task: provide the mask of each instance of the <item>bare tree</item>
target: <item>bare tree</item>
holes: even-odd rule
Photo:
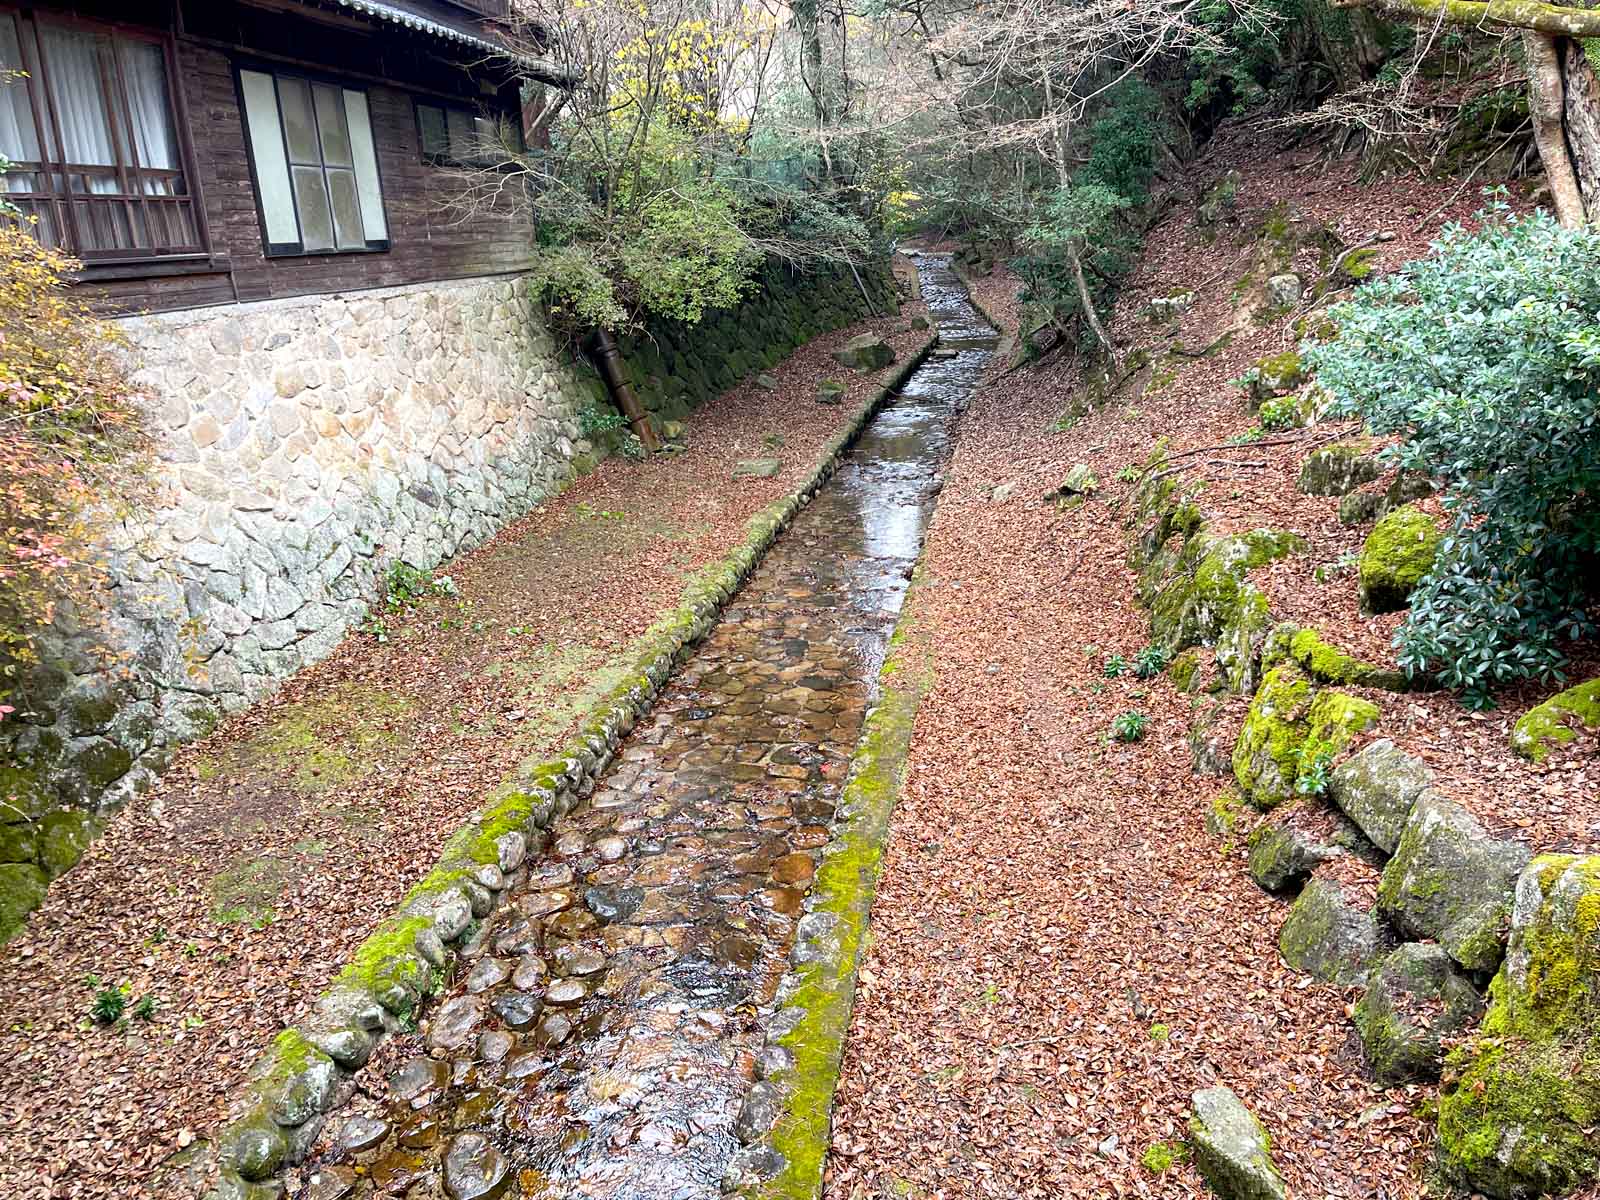
[[[1331,0],[1336,7],[1371,8],[1399,18],[1433,21],[1486,30],[1509,29],[1520,31],[1528,69],[1529,106],[1535,140],[1548,180],[1557,217],[1568,228],[1600,220],[1600,82],[1584,51],[1583,39],[1600,37],[1600,10],[1542,3],[1537,0]]]

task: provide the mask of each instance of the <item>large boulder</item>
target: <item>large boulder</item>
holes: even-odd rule
[[[1333,756],[1346,747],[1355,735],[1374,726],[1381,712],[1372,702],[1334,689],[1316,689],[1295,667],[1285,665],[1269,670],[1253,700],[1233,753],[1234,775],[1249,799],[1260,808],[1271,808],[1292,798],[1308,754]]]
[[[1193,1117],[1190,1122],[1188,1140],[1196,1166],[1216,1194],[1224,1200],[1286,1200],[1288,1191],[1271,1158],[1271,1141],[1267,1131],[1231,1090],[1221,1086],[1196,1091],[1192,1097]]]
[[[1503,967],[1490,986],[1490,1006],[1476,1041],[1451,1053],[1440,1101],[1439,1136],[1445,1170],[1472,1190],[1506,1199],[1567,1192],[1600,1179],[1600,979],[1600,856],[1548,855],[1533,860],[1518,879],[1508,952]]]
[[[1360,438],[1337,442],[1312,452],[1302,467],[1298,482],[1299,490],[1307,494],[1327,497],[1344,496],[1362,485],[1378,480],[1385,471],[1380,456],[1382,444],[1373,439]]]
[[[1456,1037],[1476,1022],[1483,1009],[1482,997],[1440,946],[1408,942],[1384,958],[1372,974],[1366,993],[1354,1009],[1354,1022],[1376,1077],[1386,1084],[1438,1078],[1444,1040]]]
[[[1511,735],[1511,744],[1515,752],[1539,764],[1555,749],[1571,744],[1577,737],[1579,728],[1600,729],[1600,677],[1567,689],[1528,711],[1516,724]]]
[[[1382,874],[1378,891],[1378,908],[1407,938],[1436,940],[1458,964],[1470,971],[1493,971],[1502,959],[1502,930],[1510,913],[1516,878],[1529,859],[1529,852],[1520,842],[1491,838],[1477,820],[1459,805],[1434,793],[1425,791],[1415,802],[1393,856]]]
[[[1358,566],[1359,590],[1364,607],[1375,614],[1406,608],[1411,594],[1432,569],[1443,535],[1431,516],[1411,505],[1390,512],[1378,521],[1364,543]]]
[[[1392,946],[1373,915],[1350,905],[1339,885],[1334,881],[1313,876],[1295,902],[1280,932],[1279,949],[1285,963],[1318,979],[1344,987],[1362,984],[1375,961]]]
[[[868,333],[852,338],[840,349],[832,352],[832,358],[847,367],[861,371],[875,371],[891,365],[896,359],[896,352],[881,336]]]
[[[1372,843],[1387,854],[1393,854],[1399,844],[1414,803],[1428,785],[1428,772],[1421,760],[1402,752],[1387,738],[1370,744],[1351,756],[1334,771],[1330,779],[1329,797],[1362,831]]]

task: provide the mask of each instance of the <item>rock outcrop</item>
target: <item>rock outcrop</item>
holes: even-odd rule
[[[1329,797],[1362,831],[1370,841],[1386,854],[1393,854],[1398,846],[1414,803],[1427,787],[1429,774],[1421,761],[1398,750],[1392,741],[1383,739],[1370,744],[1351,756],[1332,773],[1329,790]]]

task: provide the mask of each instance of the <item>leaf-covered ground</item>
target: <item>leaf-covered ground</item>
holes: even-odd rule
[[[928,543],[919,612],[934,634],[936,683],[918,715],[906,784],[888,849],[838,1102],[826,1194],[833,1200],[921,1197],[1202,1196],[1206,1188],[1182,1155],[1163,1171],[1143,1164],[1152,1146],[1181,1147],[1191,1092],[1218,1082],[1232,1087],[1272,1130],[1275,1156],[1297,1196],[1347,1198],[1420,1196],[1432,1143],[1428,1088],[1380,1089],[1367,1079],[1346,1013],[1356,994],[1317,984],[1281,964],[1275,943],[1287,907],[1251,882],[1239,850],[1206,834],[1201,820],[1225,780],[1191,773],[1188,700],[1166,680],[1105,679],[1102,659],[1113,651],[1130,660],[1149,640],[1147,616],[1136,607],[1124,518],[1133,485],[1118,472],[1141,465],[1163,437],[1174,451],[1221,445],[1253,423],[1230,381],[1261,356],[1294,346],[1288,315],[1241,323],[1231,340],[1206,357],[1169,356],[1063,432],[1051,428],[1083,392],[1072,369],[1048,366],[992,380],[967,415]],[[1385,271],[1420,253],[1442,220],[1468,217],[1479,201],[1470,189],[1409,179],[1358,186],[1351,170],[1242,141],[1223,145],[1194,170],[1190,190],[1158,226],[1119,306],[1116,327],[1124,346],[1171,346],[1141,313],[1149,299],[1195,289],[1197,300],[1177,331],[1185,348],[1208,347],[1229,326],[1263,279],[1262,234],[1269,219],[1288,235],[1287,265],[1314,279],[1320,254],[1297,233],[1332,224],[1348,245],[1387,230],[1374,264]],[[1538,848],[1600,846],[1595,738],[1535,771],[1512,755],[1505,738],[1515,717],[1552,688],[1511,693],[1498,713],[1470,715],[1446,694],[1386,698],[1380,730],[1426,758],[1442,789]],[[1358,548],[1365,532],[1338,525],[1335,501],[1301,495],[1293,485],[1309,447],[1351,430],[1319,427],[1291,438],[1194,455],[1189,467],[1220,530],[1273,526],[1305,533],[1314,551],[1261,572],[1278,614],[1312,624],[1360,654],[1388,661],[1397,618],[1360,615],[1353,572],[1313,573]],[[1230,167],[1244,175],[1237,212],[1211,234],[1193,225],[1195,202]],[[1065,512],[1044,497],[1077,461],[1090,464],[1103,487],[1092,503]],[[1129,747],[1107,740],[1112,720],[1130,710],[1149,717],[1145,740]],[[999,316],[1016,284],[1002,273],[975,281],[975,295]],[[1371,886],[1371,870],[1348,859],[1350,884]]]
[[[25,1199],[149,1196],[152,1168],[212,1128],[248,1066],[275,1032],[293,1023],[353,949],[433,861],[450,833],[517,761],[555,750],[638,635],[677,600],[687,575],[731,551],[751,514],[798,485],[842,422],[877,383],[833,364],[827,353],[868,327],[887,332],[924,309],[908,303],[899,320],[868,323],[818,338],[776,370],[776,391],[747,383],[701,409],[690,422],[685,453],[643,464],[613,459],[446,569],[459,595],[432,595],[382,615],[384,638],[353,633],[334,656],[182,753],[158,787],[126,808],[1,954],[0,1195]],[[154,1017],[106,1029],[89,1020],[96,990],[126,985],[129,1003],[153,996]],[[781,457],[778,477],[731,479],[737,461]],[[815,384],[826,377],[846,379],[850,388],[836,407],[815,404]],[[927,334],[891,333],[902,358]]]

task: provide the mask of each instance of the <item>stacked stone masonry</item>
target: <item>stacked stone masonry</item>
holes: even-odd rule
[[[18,716],[0,729],[0,876],[15,903],[0,895],[0,940],[40,901],[45,883],[75,863],[103,815],[152,782],[177,748],[327,655],[362,621],[396,563],[430,571],[523,514],[605,453],[582,437],[579,414],[608,400],[596,373],[550,336],[523,277],[505,276],[139,316],[120,321],[155,438],[154,500],[110,527],[108,619],[86,630],[67,613],[14,698]],[[645,405],[660,415],[680,415],[819,333],[893,306],[888,272],[867,276],[871,305],[849,275],[808,278],[777,271],[738,309],[710,315],[703,324],[631,339],[629,371]]]

